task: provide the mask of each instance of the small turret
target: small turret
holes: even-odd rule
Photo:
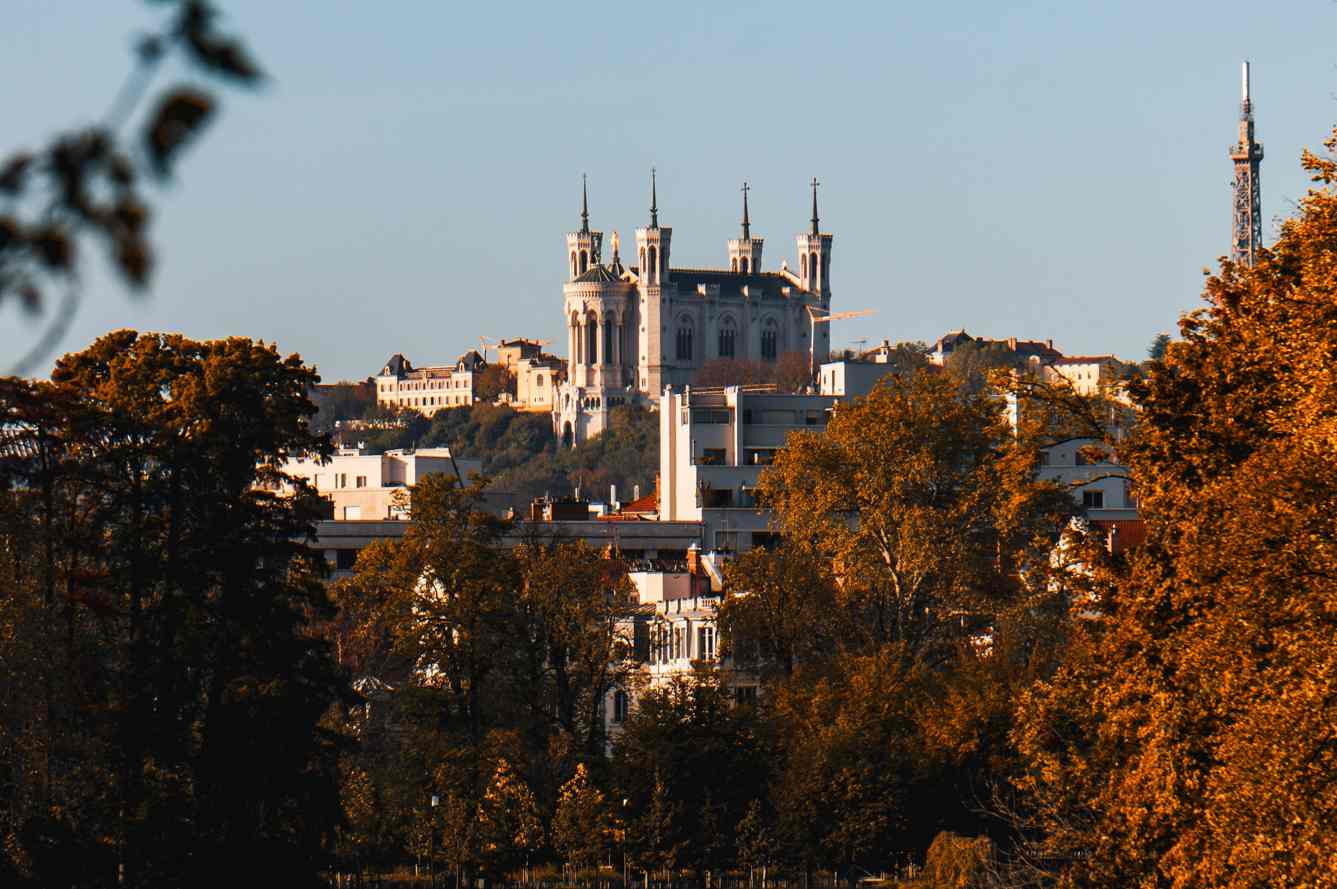
[[[728,248],[731,271],[744,274],[754,273],[760,271],[764,238],[751,238],[748,199],[749,185],[745,181],[742,186],[743,200],[742,230],[740,238],[728,241]]]
[[[602,231],[590,231],[589,221],[587,177],[582,173],[582,193],[581,226],[578,232],[568,233],[566,237],[568,257],[568,279],[573,280],[592,266],[599,263],[602,243]]]

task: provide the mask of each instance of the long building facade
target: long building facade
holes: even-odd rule
[[[745,184],[741,236],[727,241],[727,267],[705,269],[672,266],[672,227],[660,225],[653,173],[649,225],[635,230],[634,256],[624,261],[617,232],[611,236],[611,258],[605,263],[603,232],[590,229],[587,190],[582,193],[581,229],[566,235],[567,280],[563,288],[563,312],[568,341],[568,377],[559,390],[553,413],[555,432],[568,446],[596,435],[607,426],[609,412],[618,405],[655,399],[665,388],[691,385],[703,364],[718,358],[770,362],[789,352],[802,352],[815,367],[825,361],[829,352],[829,325],[812,322],[830,311],[832,234],[820,232],[815,178],[810,228],[795,238],[799,260],[797,274],[785,260],[776,271],[763,271],[763,238],[752,236]]]

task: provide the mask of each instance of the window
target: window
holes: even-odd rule
[[[742,706],[755,706],[757,699],[757,686],[751,685],[747,686],[735,686],[735,700],[737,705]]]
[[[339,549],[335,551],[335,567],[339,570],[352,570],[355,564],[358,552],[356,549]]]
[[[535,382],[536,387],[543,387],[545,384],[545,377],[541,376],[541,375],[536,378],[536,384]]]
[[[689,319],[682,319],[679,323],[676,340],[676,358],[680,361],[691,361],[693,357],[693,330]]]
[[[772,448],[759,448],[745,450],[745,465],[773,465],[777,450]]]
[[[726,461],[726,449],[722,448],[704,448],[698,462],[701,465],[725,465]]]
[[[360,506],[345,506],[343,510],[343,520],[361,520],[361,510]]]
[[[673,633],[672,642],[672,658],[675,660],[685,657],[684,646],[684,632],[682,627],[674,627],[672,633]]]
[[[1084,490],[1082,493],[1082,504],[1084,509],[1103,509],[1103,491],[1097,490]]]
[[[718,338],[718,357],[731,358],[735,357],[736,326],[732,316],[726,316],[721,320]]]
[[[737,552],[738,546],[738,531],[734,530],[715,530],[715,550],[722,552]]]
[[[355,484],[357,488],[365,488],[367,485],[367,476],[357,476],[355,480]]]
[[[619,689],[614,692],[613,699],[613,712],[612,717],[614,723],[622,723],[626,721],[628,713],[628,697],[625,691]]]
[[[1039,464],[1042,466],[1046,466],[1050,465],[1050,455],[1048,451],[1039,451]]]
[[[703,626],[698,628],[697,651],[698,659],[707,660],[713,660],[715,656],[715,628],[711,626]]]
[[[740,263],[740,269],[743,274],[747,274],[749,271],[749,259],[746,257],[742,257]]]
[[[776,324],[773,319],[767,319],[765,327],[761,335],[761,355],[764,360],[769,361],[775,361],[777,357],[778,332]]]

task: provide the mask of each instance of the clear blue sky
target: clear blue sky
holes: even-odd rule
[[[115,326],[268,339],[318,365],[326,380],[366,377],[396,351],[421,364],[450,360],[484,335],[549,337],[564,351],[560,312],[565,232],[576,227],[581,172],[589,173],[592,224],[627,239],[646,219],[648,168],[658,165],[661,222],[674,228],[675,265],[722,265],[739,217],[739,184],[750,180],[753,232],[766,238],[766,268],[793,256],[793,235],[808,223],[808,178],[820,177],[823,228],[835,234],[832,282],[837,309],[876,308],[874,317],[836,324],[835,346],[860,337],[932,340],[951,327],[997,337],[1051,338],[1069,354],[1110,352],[1141,359],[1151,338],[1198,304],[1202,269],[1228,248],[1230,145],[1235,135],[1240,60],[1252,59],[1266,219],[1285,217],[1309,185],[1297,163],[1303,146],[1318,147],[1337,118],[1337,2],[903,3],[486,3],[240,0],[221,4],[273,78],[258,95],[229,92],[216,124],[184,159],[177,182],[161,200],[155,232],[161,263],[151,294],[135,300],[95,261],[84,308],[61,351],[73,350]],[[7,0],[0,46],[1,155],[102,114],[129,66],[129,42],[160,10],[132,0]],[[11,305],[0,310],[0,359],[17,355],[38,331]]]

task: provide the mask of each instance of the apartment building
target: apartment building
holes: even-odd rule
[[[464,485],[481,472],[481,461],[455,458],[448,448],[426,448],[415,450],[393,450],[378,454],[365,454],[356,449],[342,449],[324,463],[304,459],[287,461],[282,468],[286,474],[304,479],[333,505],[333,518],[343,521],[383,519],[401,520],[407,517],[405,505],[397,502],[395,495],[418,483],[420,479],[432,474],[448,474]]]
[[[824,431],[836,399],[832,396],[777,394],[772,387],[746,387],[666,389],[660,400],[660,520],[701,522],[705,549],[738,552],[770,542],[769,516],[756,505],[754,493],[758,478],[794,430]]]

